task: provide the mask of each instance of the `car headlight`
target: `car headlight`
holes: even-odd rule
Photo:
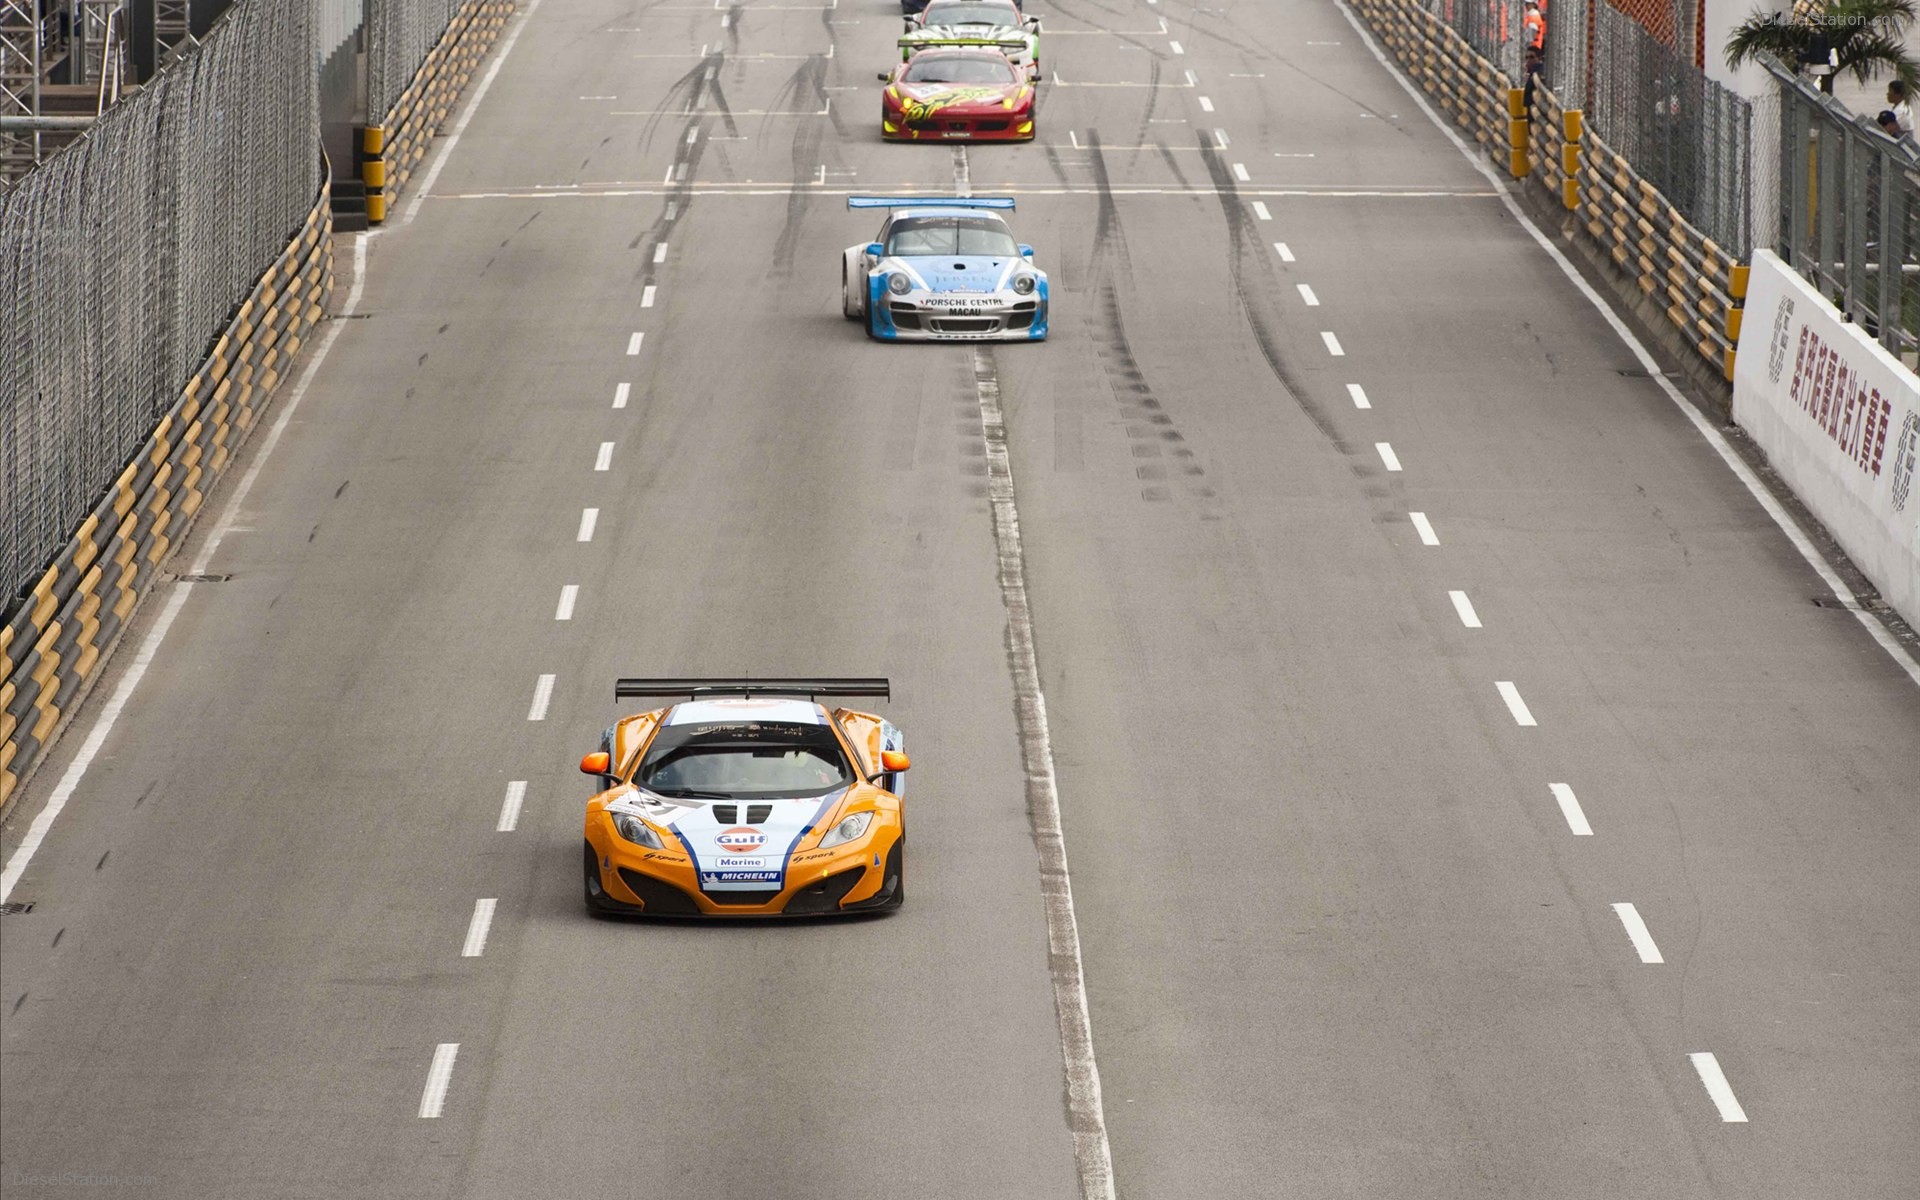
[[[895,295],[904,295],[911,290],[911,282],[905,274],[899,273],[889,274],[887,287],[890,292]]]
[[[623,839],[640,846],[656,850],[665,850],[664,845],[658,834],[642,820],[630,814],[622,812],[614,814],[613,821],[616,831]]]
[[[865,834],[874,816],[872,811],[851,814],[831,828],[823,838],[819,846],[823,849],[856,840]]]
[[[1016,294],[1024,296],[1033,294],[1037,285],[1036,277],[1029,274],[1022,274],[1016,276],[1012,281],[1012,288]]]

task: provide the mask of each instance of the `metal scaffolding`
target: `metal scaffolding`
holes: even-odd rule
[[[0,0],[0,182],[14,181],[89,126],[90,121],[119,99],[126,68],[126,0]]]

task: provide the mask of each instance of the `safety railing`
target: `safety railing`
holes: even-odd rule
[[[379,120],[362,129],[360,170],[367,189],[368,220],[381,223],[394,199],[404,192],[431,141],[451,113],[472,74],[515,9],[513,0],[467,0],[449,23],[412,78]]]
[[[178,542],[260,415],[308,333],[322,317],[333,280],[329,190],[324,181],[297,235],[261,277],[172,407],[0,631],[0,807],[6,804],[85,693],[106,650],[124,627],[140,598],[156,581],[159,565]]]

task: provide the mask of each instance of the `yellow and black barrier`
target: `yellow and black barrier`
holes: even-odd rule
[[[1640,293],[1724,379],[1731,381],[1749,269],[1685,221],[1662,194],[1585,127],[1583,111],[1565,108],[1550,90],[1536,83],[1530,112],[1523,91],[1438,16],[1411,0],[1352,0],[1356,12],[1405,69],[1406,73],[1515,178],[1537,178],[1571,215],[1572,228],[1583,233],[1634,281]]]
[[[395,103],[377,122],[361,128],[361,178],[366,187],[368,219],[373,224],[384,222],[390,203],[402,192],[475,71],[515,8],[514,0],[466,0]]]
[[[309,331],[322,318],[332,283],[330,188],[324,176],[318,197],[284,253],[265,271],[179,399],[0,632],[0,808],[6,805],[97,677],[97,667],[249,431],[254,427]]]

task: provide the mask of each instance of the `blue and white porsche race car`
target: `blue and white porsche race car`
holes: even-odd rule
[[[1017,243],[998,212],[1015,208],[1012,198],[891,198],[855,196],[848,199],[850,209],[882,208],[891,210],[876,240],[846,249],[843,256],[843,314],[850,320],[864,321],[869,336],[881,340],[978,340],[1041,341],[1047,337],[1049,309],[1047,276],[1032,264],[1033,247]]]

